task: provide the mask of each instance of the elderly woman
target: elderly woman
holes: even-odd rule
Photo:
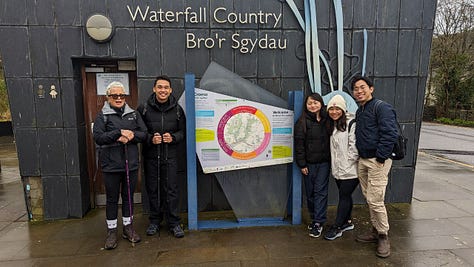
[[[112,82],[107,87],[106,95],[107,99],[102,109],[99,113],[94,123],[93,132],[93,136],[96,143],[100,149],[99,155],[106,192],[106,220],[108,229],[105,244],[105,249],[114,249],[117,245],[117,223],[119,194],[121,194],[122,200],[122,209],[123,231],[122,237],[133,243],[140,242],[140,237],[132,227],[133,203],[133,194],[138,177],[139,157],[137,144],[146,140],[146,127],[139,113],[129,107],[125,102],[125,96],[124,85],[119,82]]]

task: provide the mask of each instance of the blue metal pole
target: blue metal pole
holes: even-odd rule
[[[302,175],[299,168],[293,159],[292,192],[292,224],[301,224],[302,218],[301,214],[302,188]],[[303,103],[304,99],[303,98],[303,91],[294,91],[293,96],[293,100],[294,120],[295,124],[302,112]]]
[[[198,230],[198,214],[197,205],[198,201],[197,196],[197,177],[196,158],[195,119],[195,75],[187,73],[185,76],[185,93],[186,125],[187,159],[187,168],[188,214],[188,224],[189,230]]]

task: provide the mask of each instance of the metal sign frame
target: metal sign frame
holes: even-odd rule
[[[185,75],[185,93],[186,125],[187,157],[187,170],[188,214],[188,230],[218,229],[246,227],[259,226],[274,226],[295,224],[293,225],[301,224],[302,175],[294,162],[289,172],[291,176],[291,191],[290,202],[288,206],[288,213],[291,213],[291,222],[280,218],[271,218],[265,217],[248,219],[235,221],[225,220],[211,220],[213,221],[198,220],[198,199],[196,150],[195,129],[196,125],[195,116],[195,75],[189,73]],[[293,108],[295,121],[301,115],[303,100],[303,91],[291,91],[289,94],[289,103],[290,109]]]

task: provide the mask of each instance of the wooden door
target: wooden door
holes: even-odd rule
[[[136,71],[127,64],[127,69],[132,69],[134,70],[121,70],[117,61],[113,62],[89,62],[83,63],[81,67],[83,86],[83,99],[86,125],[87,151],[88,166],[90,185],[92,207],[105,205],[105,190],[101,170],[97,160],[96,147],[92,136],[93,124],[97,115],[102,108],[106,99],[104,86],[104,82],[111,79],[116,80],[115,77],[124,83],[125,79],[128,79],[129,92],[126,98],[126,103],[135,110],[138,105],[138,95]],[[141,172],[139,169],[139,175],[134,197],[135,202],[141,202]]]

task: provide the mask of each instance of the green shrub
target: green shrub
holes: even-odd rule
[[[451,119],[443,117],[433,120],[436,122],[444,124],[459,126],[466,127],[474,127],[474,121],[469,121],[458,119]]]
[[[11,121],[11,116],[9,106],[7,91],[6,86],[4,79],[0,78],[0,121]]]

